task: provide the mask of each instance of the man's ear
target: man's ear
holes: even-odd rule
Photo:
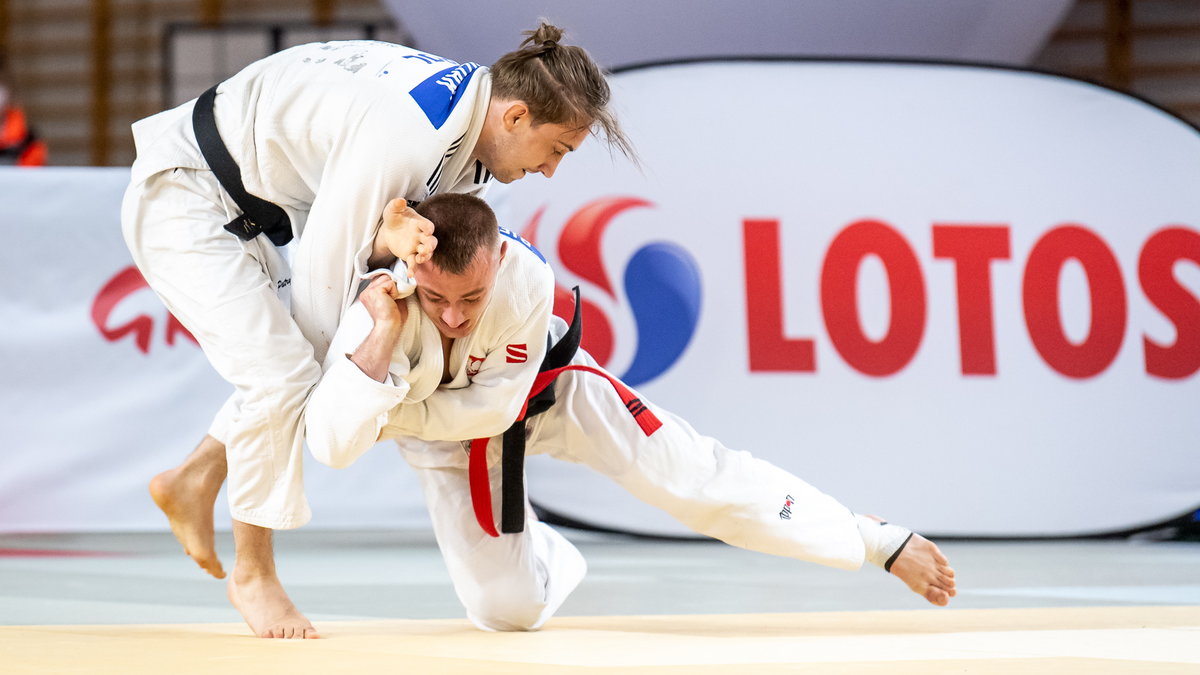
[[[503,117],[504,127],[506,131],[512,132],[520,121],[529,117],[529,110],[525,103],[521,101],[516,101],[511,103],[505,111]]]
[[[498,262],[502,262],[506,253],[508,245],[508,241],[502,241],[499,254]]]

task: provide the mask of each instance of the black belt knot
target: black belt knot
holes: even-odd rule
[[[192,117],[193,127],[200,151],[219,182],[243,213],[224,226],[226,230],[243,240],[248,241],[261,234],[266,234],[274,246],[284,246],[294,238],[289,218],[281,207],[251,194],[245,190],[240,171],[220,136],[215,122],[214,105],[218,85],[214,85],[197,98]]]

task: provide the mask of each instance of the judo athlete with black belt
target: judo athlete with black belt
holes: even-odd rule
[[[135,262],[153,290],[197,340],[211,364],[236,390],[213,422],[209,434],[183,464],[154,478],[149,489],[187,553],[214,577],[225,577],[213,545],[213,507],[226,474],[237,555],[227,594],[256,634],[265,637],[316,637],[316,631],[292,603],[276,576],[270,530],[300,527],[311,519],[301,477],[303,407],[320,374],[328,343],[356,291],[360,273],[406,255],[414,266],[427,258],[435,243],[432,233],[394,226],[408,204],[441,193],[482,193],[493,179],[507,184],[531,172],[552,176],[562,158],[596,129],[623,152],[630,148],[608,109],[609,89],[599,68],[581,48],[559,44],[561,30],[543,23],[522,45],[489,68],[450,60],[398,45],[363,41],[303,45],[264,58],[190,102],[134,124],[137,155],[122,210],[122,230]],[[290,259],[279,249],[295,239]]]
[[[934,605],[945,605],[956,594],[954,573],[936,544],[906,529],[857,514],[785,470],[697,433],[686,421],[641,398],[579,349],[579,313],[570,326],[551,314],[554,281],[545,260],[529,243],[497,227],[487,204],[466,195],[445,195],[421,206],[421,214],[433,221],[439,242],[430,260],[414,266],[415,292],[400,279],[376,278],[347,312],[325,360],[323,376],[308,404],[306,426],[308,446],[319,461],[338,468],[348,466],[381,439],[394,439],[420,479],[437,538],[458,595],[472,621],[484,630],[529,630],[541,627],[582,579],[587,568],[581,554],[561,535],[537,520],[524,493],[522,463],[526,450],[584,465],[608,477],[648,504],[661,508],[693,530],[742,548],[853,570],[868,561],[892,573]],[[479,241],[466,263],[462,241]],[[500,505],[502,534],[496,530],[492,513]],[[778,516],[785,499],[790,503],[791,519]],[[516,418],[523,420],[501,433],[504,422]],[[490,484],[502,486],[494,497]]]

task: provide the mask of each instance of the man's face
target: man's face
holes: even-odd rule
[[[490,130],[489,142],[479,150],[479,158],[487,169],[502,183],[510,183],[523,177],[529,173],[539,173],[551,178],[565,154],[578,148],[590,133],[590,125],[566,124],[534,124],[532,118],[523,104],[513,103],[505,110]]]
[[[454,339],[465,337],[477,326],[479,318],[487,306],[495,284],[496,275],[507,244],[503,244],[492,251],[482,247],[462,274],[450,274],[430,262],[417,265],[413,275],[417,283],[416,292],[421,308],[444,336]]]

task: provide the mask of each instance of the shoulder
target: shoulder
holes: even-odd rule
[[[501,240],[506,248],[488,310],[498,335],[511,330],[515,324],[525,325],[537,322],[552,310],[554,283],[553,272],[539,252],[525,240],[502,228]]]
[[[444,60],[428,62],[419,57],[425,54],[402,48],[404,52],[391,55],[385,64],[377,65],[377,75],[355,81],[356,92],[352,95],[358,100],[357,113],[362,116],[356,123],[371,129],[374,147],[381,147],[380,138],[389,138],[410,145],[419,144],[435,155],[434,163],[447,153],[452,153],[465,138],[473,123],[474,97],[479,88],[468,86],[479,67],[474,64],[459,64]]]
[[[554,281],[553,272],[544,255],[531,243],[511,230],[501,227],[499,231],[506,250],[502,274],[506,272],[507,282],[516,294],[526,296],[535,302],[552,295]]]

